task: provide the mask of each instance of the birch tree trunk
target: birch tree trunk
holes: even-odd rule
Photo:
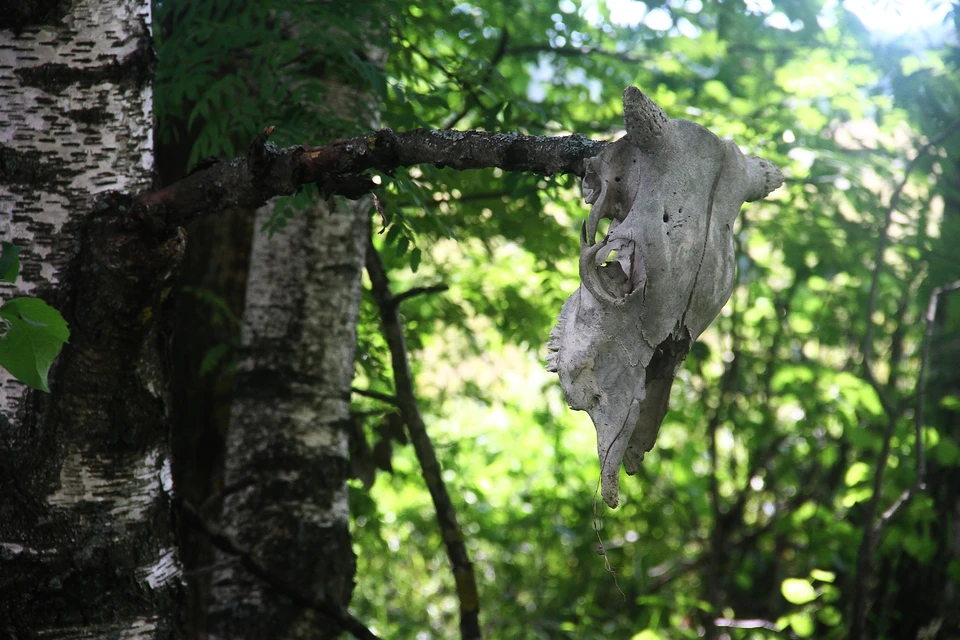
[[[357,326],[362,292],[361,280],[372,204],[366,199],[356,202],[321,202],[289,219],[286,227],[270,238],[262,230],[274,211],[269,205],[260,209],[255,217],[240,348],[225,459],[225,490],[245,486],[224,500],[222,522],[226,531],[275,575],[309,597],[346,610],[352,594],[356,567],[349,529],[348,505],[350,390],[354,374]],[[214,579],[210,624],[213,637],[227,639],[323,639],[340,637],[342,631],[332,619],[293,601],[236,564],[220,572]],[[371,119],[367,81],[341,70],[327,70],[322,78],[327,98],[322,104],[302,104],[298,107],[330,128],[325,133],[334,139],[348,133],[358,120]],[[368,45],[385,32],[373,13],[354,7],[349,12],[335,3],[315,17],[319,25],[338,33],[345,15],[359,21],[350,28],[357,33],[358,54],[382,67],[386,54]],[[300,39],[299,25],[290,24],[289,38]],[[293,85],[302,80],[286,78]]]
[[[227,444],[226,486],[250,485],[228,497],[224,506],[224,529],[278,576],[305,592],[346,606],[353,588],[354,558],[348,528],[349,511],[347,502],[349,390],[353,375],[366,227],[369,223],[367,208],[353,204],[330,211],[323,204],[296,215],[286,228],[270,239],[265,233],[255,232],[247,289],[241,352]],[[211,623],[216,638],[331,638],[340,635],[332,621],[297,605],[236,565],[223,570],[215,581]],[[259,210],[254,228],[259,230],[272,213],[269,206]]]
[[[149,239],[123,232],[117,222],[126,201],[120,196],[104,197],[93,219],[94,199],[111,191],[132,194],[151,187],[152,143],[150,4],[145,0],[81,0],[70,5],[54,2],[18,3],[0,25],[0,238],[26,247],[21,256],[24,267],[17,284],[0,288],[0,298],[34,295],[63,310],[73,332],[52,375],[52,394],[36,394],[0,371],[0,636],[74,638],[175,638],[180,634],[176,602],[181,586],[169,507],[171,484],[166,417],[167,404],[159,305],[184,246],[182,233]],[[35,16],[45,23],[28,23]]]

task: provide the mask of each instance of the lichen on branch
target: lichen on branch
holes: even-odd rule
[[[137,196],[129,215],[130,221],[155,221],[167,226],[184,224],[195,218],[235,207],[257,208],[274,196],[294,194],[303,184],[316,183],[323,194],[357,198],[377,187],[367,171],[374,170],[389,174],[402,167],[424,164],[461,170],[497,167],[507,171],[525,171],[544,175],[571,174],[584,175],[586,160],[600,153],[609,143],[591,140],[582,135],[550,137],[480,131],[446,131],[423,129],[401,132],[384,129],[362,136],[334,141],[324,146],[297,146],[281,148],[266,141],[274,127],[267,127],[252,143],[247,157],[213,162],[202,166],[171,186]]]

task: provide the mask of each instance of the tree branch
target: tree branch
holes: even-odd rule
[[[916,475],[914,482],[880,517],[874,525],[874,535],[878,540],[887,525],[893,520],[900,511],[909,505],[916,493],[925,489],[926,461],[922,433],[925,412],[926,378],[936,315],[940,296],[960,289],[960,280],[948,285],[935,289],[931,295],[926,315],[926,324],[920,370],[918,376],[917,393],[914,416],[915,453]]]
[[[941,134],[917,150],[917,154],[906,166],[902,177],[895,187],[885,213],[883,226],[878,240],[866,312],[866,327],[861,348],[865,378],[877,393],[888,419],[882,446],[874,476],[873,491],[867,510],[863,538],[859,548],[851,611],[852,617],[848,640],[859,640],[863,637],[869,605],[874,551],[885,524],[889,520],[884,512],[875,523],[881,497],[880,493],[896,423],[902,411],[894,402],[887,390],[895,389],[895,384],[882,385],[873,371],[872,358],[872,347],[874,331],[873,317],[879,291],[879,278],[884,264],[883,257],[889,239],[888,235],[893,214],[897,209],[904,189],[912,172],[923,157],[960,130],[960,119],[945,128]],[[900,503],[905,503],[912,499],[913,491],[912,487],[901,496]],[[919,425],[921,432],[917,440],[918,451],[922,451],[922,424]],[[901,508],[895,503],[891,517]],[[917,481],[922,482],[919,466]],[[918,397],[922,393],[918,383]]]
[[[507,44],[509,40],[509,32],[505,24],[501,30],[501,36],[496,49],[486,69],[477,84],[482,87],[486,85],[491,75],[505,55]],[[461,112],[457,113],[442,126],[443,130],[450,130],[460,122],[470,111],[471,106],[468,102]],[[469,92],[468,96],[473,97],[474,101],[483,109],[487,109],[480,100],[473,87],[468,84]]]
[[[549,137],[479,131],[443,131],[423,129],[401,132],[385,129],[354,138],[334,141],[325,146],[300,146],[281,148],[266,141],[275,128],[267,127],[252,143],[247,157],[215,162],[196,170],[181,180],[163,189],[137,196],[125,219],[133,227],[161,228],[185,224],[195,218],[236,207],[257,208],[274,196],[295,194],[304,184],[316,183],[324,195],[339,195],[356,198],[375,189],[377,185],[363,173],[371,169],[389,174],[402,167],[424,164],[461,170],[497,167],[507,171],[526,171],[543,175],[566,174],[583,175],[585,160],[598,154],[609,143],[591,140],[581,135]]]
[[[720,583],[728,562],[727,529],[719,488],[719,472],[718,432],[722,417],[729,418],[729,405],[724,404],[725,397],[736,385],[740,355],[739,338],[735,323],[730,329],[732,358],[725,366],[723,373],[719,382],[717,404],[707,423],[708,451],[710,459],[710,472],[708,490],[711,508],[710,547],[705,589],[705,599],[711,606],[710,616],[705,619],[705,637],[711,639],[718,636],[713,616],[715,612],[723,610]],[[711,388],[707,387],[704,391],[703,400],[705,406]],[[741,517],[735,513],[730,511],[725,513],[729,517]],[[733,304],[736,309],[736,299]]]
[[[874,326],[872,318],[874,314],[879,290],[879,279],[883,264],[883,256],[889,240],[888,234],[893,215],[897,208],[904,189],[912,172],[923,158],[936,147],[960,130],[960,119],[945,128],[941,134],[918,149],[916,156],[907,164],[900,182],[896,185],[885,213],[884,222],[877,246],[866,313],[866,328],[862,345],[863,362],[867,379],[877,392],[886,411],[890,414],[894,407],[892,402],[872,371],[872,345]]]
[[[891,414],[874,479],[873,490],[863,537],[858,554],[857,571],[852,608],[853,616],[849,640],[859,640],[865,632],[866,617],[869,606],[869,594],[874,552],[885,529],[898,513],[908,506],[916,494],[925,488],[926,464],[922,430],[923,426],[926,389],[926,379],[938,302],[941,295],[960,289],[960,280],[934,290],[931,295],[926,314],[926,321],[920,370],[918,376],[914,421],[916,476],[912,485],[886,510],[877,519],[876,514],[881,496],[880,491],[897,417]]]
[[[397,306],[404,301],[420,295],[432,294],[446,291],[450,288],[444,284],[423,287],[415,287],[391,297],[385,301],[393,306]]]
[[[871,589],[873,556],[878,538],[875,534],[874,521],[879,504],[883,480],[890,452],[892,437],[895,431],[898,415],[889,413],[881,450],[876,462],[871,498],[866,510],[864,532],[858,552],[854,590],[852,601],[852,619],[848,640],[860,640],[865,631],[866,617],[869,607],[869,593]]]
[[[751,629],[763,629],[773,631],[781,631],[776,622],[760,619],[742,619],[742,620],[722,618],[718,618],[713,621],[716,627],[728,628]]]
[[[504,53],[508,55],[541,54],[542,53],[553,54],[558,56],[580,58],[593,55],[597,55],[629,63],[639,63],[648,62],[653,58],[649,56],[640,56],[627,53],[606,50],[596,47],[583,46],[579,47],[573,46],[556,47],[545,44],[528,44],[522,45],[508,46]]]
[[[298,586],[267,568],[248,551],[242,548],[227,534],[203,518],[191,504],[182,500],[178,500],[178,511],[188,524],[206,535],[214,547],[236,558],[246,570],[278,592],[289,598],[299,606],[312,609],[336,622],[342,629],[347,631],[360,640],[378,640],[377,636],[360,621],[335,603],[327,599],[306,593]]]
[[[356,387],[351,387],[351,392],[361,396],[372,398],[391,405],[396,406],[398,405],[397,397],[368,389],[363,389]]]
[[[443,481],[436,454],[417,404],[398,307],[399,300],[391,294],[387,274],[372,241],[372,234],[367,237],[366,268],[371,281],[371,290],[379,309],[384,332],[391,354],[397,403],[410,432],[410,437],[436,510],[438,522],[453,570],[460,606],[460,629],[463,640],[481,639],[479,620],[479,601],[474,570],[467,553],[463,533],[458,523],[455,509]]]

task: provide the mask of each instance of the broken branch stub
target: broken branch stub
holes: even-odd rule
[[[570,408],[588,411],[597,429],[603,500],[612,508],[619,504],[619,470],[622,462],[628,474],[635,474],[646,452],[652,448],[667,410],[672,382],[692,343],[715,318],[732,293],[735,266],[732,226],[743,202],[761,199],[783,183],[781,172],[768,160],[744,156],[736,145],[687,120],[669,119],[657,104],[635,87],[628,87],[623,98],[626,135],[589,160],[583,182],[584,201],[593,206],[581,232],[580,269],[581,285],[563,305],[548,344],[548,370],[558,373],[564,394]],[[598,242],[596,236],[601,219],[610,220],[607,233]]]

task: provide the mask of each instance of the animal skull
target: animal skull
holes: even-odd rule
[[[583,183],[584,200],[593,206],[581,231],[580,275],[582,284],[563,305],[548,344],[548,370],[558,373],[566,400],[573,409],[588,411],[597,429],[603,500],[612,508],[619,504],[618,486],[621,461],[631,476],[654,444],[667,409],[672,382],[691,345],[717,315],[732,293],[735,267],[732,226],[743,202],[760,200],[782,183],[782,174],[769,160],[744,156],[733,142],[723,140],[695,122],[668,118],[662,109],[636,87],[628,87],[622,96],[627,134],[588,161]],[[598,243],[596,237],[600,219],[610,219],[608,231]]]

